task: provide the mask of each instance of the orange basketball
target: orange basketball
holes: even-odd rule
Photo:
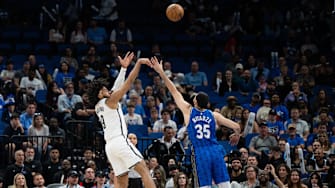
[[[173,3],[175,4],[171,4],[167,7],[166,11],[166,15],[169,20],[173,22],[177,22],[182,19],[182,18],[184,15],[184,10],[182,6],[178,4]]]

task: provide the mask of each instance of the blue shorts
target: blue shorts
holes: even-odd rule
[[[231,180],[230,179],[224,158],[224,154],[223,147],[220,145],[213,145],[213,146],[194,148],[194,154],[193,159],[194,157],[193,166],[194,174],[196,183],[196,179],[200,187],[204,186],[208,186],[212,185],[212,180],[214,180],[215,184],[218,184],[224,182],[228,182]]]

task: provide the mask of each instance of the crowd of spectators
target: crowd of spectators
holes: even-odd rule
[[[104,185],[113,187],[114,181],[113,169],[104,156],[101,128],[95,117],[94,106],[90,106],[86,92],[89,83],[95,79],[107,79],[111,88],[120,68],[117,57],[128,51],[137,51],[137,58],[155,55],[164,61],[164,71],[173,81],[186,100],[192,103],[192,99],[199,90],[206,91],[212,100],[209,108],[241,124],[241,138],[237,147],[229,147],[226,158],[233,187],[258,187],[305,186],[312,187],[334,186],[335,129],[334,124],[334,55],[334,19],[327,3],[295,0],[289,3],[280,1],[270,3],[259,1],[228,3],[232,9],[223,19],[222,6],[218,1],[179,1],[185,8],[185,17],[180,24],[179,36],[186,36],[185,40],[157,42],[149,40],[146,45],[152,45],[151,50],[141,49],[136,37],[141,34],[124,19],[120,19],[112,25],[103,13],[91,18],[84,17],[69,21],[68,16],[62,15],[52,24],[46,33],[48,40],[39,42],[48,43],[47,55],[60,57],[53,65],[40,61],[38,57],[43,51],[30,52],[24,62],[16,62],[0,50],[0,66],[2,115],[0,124],[4,137],[1,141],[1,155],[5,162],[0,173],[0,186],[27,187],[42,187],[49,184],[80,185],[84,187],[100,187]],[[143,69],[129,92],[121,102],[128,126],[143,126],[147,135],[155,135],[155,139],[142,151],[157,187],[190,187],[193,181],[190,157],[190,144],[183,122],[183,117],[159,76],[148,69]],[[182,52],[182,43],[201,46],[204,35],[211,48],[204,54]],[[219,124],[216,134],[219,143],[227,142],[231,131]],[[130,186],[137,187],[141,185],[139,176],[134,170],[129,173]],[[128,137],[135,144],[144,146],[142,136],[136,132]],[[165,42],[178,43],[178,57],[174,52],[167,50]],[[164,1],[153,1],[153,14],[166,5]],[[117,5],[115,1],[111,1],[114,9]],[[188,60],[175,62],[178,58]],[[79,154],[74,157],[77,149]],[[171,33],[161,35],[176,35]]]

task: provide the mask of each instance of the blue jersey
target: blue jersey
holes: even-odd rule
[[[224,182],[229,182],[229,174],[226,167],[224,159],[224,151],[222,146],[218,144],[215,133],[216,129],[216,124],[215,119],[212,112],[209,110],[200,111],[196,108],[192,108],[189,123],[187,127],[188,135],[193,147],[192,166],[194,170],[194,174],[196,187],[208,186],[212,186],[212,179],[217,184]]]
[[[196,108],[192,108],[189,123],[187,127],[188,135],[190,140],[194,148],[213,145],[218,145],[218,143],[216,137],[216,126],[215,119],[211,111],[209,110],[200,111]]]

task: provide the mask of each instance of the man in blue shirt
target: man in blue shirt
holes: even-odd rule
[[[204,72],[200,72],[199,69],[199,65],[197,61],[193,61],[191,65],[191,72],[187,73],[184,78],[184,83],[187,85],[191,85],[196,87],[197,86],[208,86],[208,82],[206,73]]]

